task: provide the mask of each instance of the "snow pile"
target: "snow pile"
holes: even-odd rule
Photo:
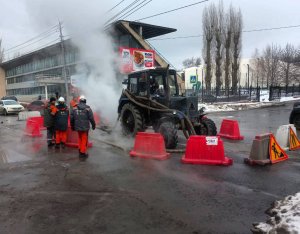
[[[292,233],[297,234],[295,233],[300,233],[300,192],[299,192],[293,196],[286,196],[283,200],[274,202],[273,207],[266,212],[267,214],[271,216],[265,223],[261,223],[253,224],[254,228],[251,230],[255,233]]]
[[[261,108],[266,107],[270,107],[276,105],[284,105],[284,102],[300,100],[300,97],[281,97],[281,99],[277,101],[273,101],[269,102],[270,101],[258,102],[241,102],[221,103],[216,103],[212,104],[206,103],[199,103],[198,106],[199,110],[203,107],[205,108],[205,112],[207,113],[218,112],[222,112],[235,111],[253,109]]]
[[[290,96],[292,97],[282,97],[280,98],[280,102],[290,101],[299,100],[300,100],[300,97],[296,97]]]
[[[236,103],[217,103],[213,104],[203,103],[199,103],[198,106],[199,109],[203,107],[205,108],[205,113],[220,112],[237,111],[242,110],[255,109],[265,107],[269,107],[274,105],[278,103],[279,102],[247,102],[245,103],[240,102]]]
[[[202,103],[198,105],[199,110],[200,109],[203,107],[205,108],[205,112],[208,113],[214,112],[227,111],[232,111],[236,110],[230,107],[229,108],[229,104],[208,104]]]

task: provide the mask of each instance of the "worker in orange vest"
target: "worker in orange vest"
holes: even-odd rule
[[[53,140],[55,140],[55,117],[57,110],[56,105],[55,107],[56,102],[56,98],[55,97],[51,97],[44,111],[44,127],[48,128],[47,129],[47,141],[48,147],[50,147],[54,145]]]
[[[90,106],[86,105],[86,99],[84,96],[80,96],[79,100],[79,104],[72,110],[70,121],[71,119],[71,127],[73,131],[78,131],[79,159],[84,159],[88,157],[87,151],[88,139],[88,133],[90,128],[90,124],[92,125],[92,129],[94,130],[96,126],[95,121],[93,116],[93,112]]]
[[[57,110],[55,117],[55,121],[56,139],[56,148],[60,148],[60,146],[63,148],[65,148],[65,144],[67,139],[67,133],[68,123],[69,111],[65,103],[65,99],[62,97],[61,96],[58,100],[58,105],[56,106]]]
[[[75,95],[73,95],[73,97],[71,101],[70,102],[70,113],[72,113],[72,112],[75,106],[76,107],[78,103],[78,97]]]

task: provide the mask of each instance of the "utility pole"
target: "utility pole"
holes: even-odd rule
[[[60,39],[61,43],[61,49],[63,61],[63,67],[62,71],[64,80],[65,82],[66,98],[66,103],[68,103],[69,94],[68,85],[67,74],[66,61],[65,52],[63,36],[62,31],[62,25],[60,21],[59,22]]]
[[[248,74],[247,72],[248,76],[248,94],[250,89],[249,76],[249,64],[247,64]]]
[[[202,91],[202,101],[203,103],[204,91],[204,65],[202,68],[202,87],[201,85]]]

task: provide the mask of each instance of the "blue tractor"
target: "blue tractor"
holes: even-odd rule
[[[148,127],[152,127],[154,131],[162,134],[165,141],[166,148],[171,149],[176,148],[178,141],[177,131],[182,130],[186,138],[192,135],[204,135],[215,136],[217,133],[216,125],[211,119],[207,118],[203,108],[198,111],[198,96],[193,96],[187,97],[179,94],[179,89],[176,77],[177,77],[176,71],[168,68],[156,68],[130,73],[126,82],[127,88],[123,90],[122,94],[119,101],[118,113],[124,135],[136,136],[137,132],[145,131]]]

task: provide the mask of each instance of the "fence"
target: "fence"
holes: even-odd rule
[[[287,97],[296,96],[300,95],[300,83],[299,85],[285,86],[270,86],[269,93],[269,99],[270,101],[277,100],[281,99],[283,97]]]
[[[186,89],[185,91],[185,95],[188,96],[198,96],[199,102],[213,103],[216,102],[227,102],[248,101],[259,101],[260,99],[261,88],[259,87],[254,87],[250,86],[249,88],[241,87],[240,86],[236,92],[231,88],[229,90],[227,89],[222,88],[218,90],[214,88],[210,90],[202,89],[196,90],[190,89]]]

